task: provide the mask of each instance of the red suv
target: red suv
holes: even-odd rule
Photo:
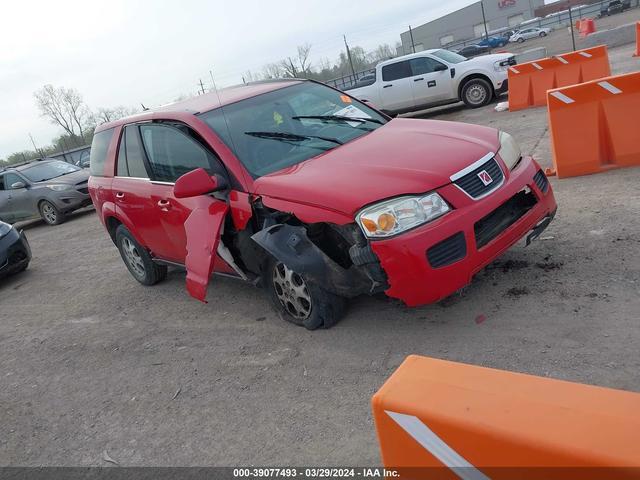
[[[512,136],[487,127],[449,122],[398,118],[393,120],[352,97],[314,81],[287,80],[258,83],[225,89],[103,125],[97,128],[91,151],[90,193],[99,215],[133,277],[146,286],[164,279],[168,266],[185,267],[188,293],[203,302],[213,272],[263,285],[274,304],[289,321],[312,329],[332,326],[343,313],[347,298],[383,292],[412,306],[439,301],[469,283],[473,275],[526,235],[528,242],[539,235],[553,218],[557,206],[549,182],[532,157],[522,155]]]

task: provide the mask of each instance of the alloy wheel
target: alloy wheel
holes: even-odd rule
[[[122,246],[125,259],[127,263],[135,273],[138,277],[145,277],[145,269],[144,264],[142,258],[137,249],[137,248],[129,238],[125,237],[122,240]]]
[[[311,298],[306,284],[303,278],[281,262],[276,264],[273,270],[272,279],[274,289],[277,297],[284,309],[293,317],[300,320],[305,320],[310,316],[312,307]]]
[[[55,209],[50,203],[46,202],[44,202],[41,207],[42,213],[45,219],[48,223],[53,224],[56,222],[57,218],[57,213]]]
[[[467,90],[466,95],[468,101],[474,105],[479,105],[483,103],[486,99],[487,95],[486,89],[477,84],[472,86]]]

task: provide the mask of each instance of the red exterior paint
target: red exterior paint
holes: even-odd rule
[[[214,264],[216,260],[221,228],[225,216],[228,210],[228,206],[222,202],[207,196],[196,197],[197,205],[184,223],[184,229],[187,233],[186,244],[187,255],[185,261],[185,265],[187,272],[186,284],[189,295],[205,303],[207,288],[210,278],[214,270]]]
[[[244,230],[252,215],[250,196],[246,193],[235,190],[229,192],[229,201],[230,209],[234,226],[237,230]]]
[[[391,239],[374,241],[372,247],[387,274],[390,287],[386,292],[389,296],[398,298],[410,306],[432,303],[440,300],[470,283],[473,275],[496,258],[525,235],[544,217],[556,209],[556,203],[550,187],[544,196],[532,180],[539,167],[531,157],[525,157],[519,166],[505,180],[505,184],[495,193],[480,201],[473,201],[452,184],[438,190],[439,194],[456,209],[437,220]],[[474,223],[484,217],[522,189],[527,184],[536,194],[539,201],[531,210],[495,239],[481,249],[476,249],[474,238]],[[460,231],[465,233],[468,254],[464,259],[446,267],[433,269],[427,261],[426,252],[430,247]]]
[[[386,125],[339,148],[327,152],[307,161],[256,180],[254,185],[256,194],[319,206],[347,214],[350,218],[365,205],[395,196],[417,193],[425,193],[450,183],[450,176],[483,157],[490,151],[496,152],[498,148],[498,133],[493,129],[474,125],[430,120],[395,119]]]
[[[239,160],[210,128],[194,114],[286,86],[290,81],[242,87],[220,92],[220,99],[214,94],[203,95],[190,100],[98,127],[97,131],[115,128],[102,176],[92,177],[89,182],[90,193],[102,222],[107,226],[112,218],[125,225],[139,242],[159,259],[184,264],[187,269],[187,287],[191,295],[204,301],[211,271],[234,273],[233,269],[216,254],[224,217],[229,211],[236,230],[246,229],[252,214],[252,198],[260,198],[266,207],[295,215],[303,223],[354,224],[356,213],[366,205],[396,196],[436,191],[454,208],[451,212],[432,222],[389,239],[369,241],[388,278],[389,288],[386,293],[411,305],[431,303],[447,296],[470,282],[473,275],[525,235],[541,220],[557,208],[551,187],[544,196],[532,180],[539,167],[527,156],[512,173],[502,164],[504,184],[482,200],[473,200],[451,183],[450,176],[499,148],[498,132],[492,128],[449,122],[408,119],[395,119],[372,132],[293,167],[253,180]],[[178,199],[173,195],[173,184],[115,176],[115,159],[123,124],[150,120],[175,120],[190,126],[221,159],[237,185],[229,193],[229,203],[207,196]],[[498,207],[527,185],[536,193],[539,202],[517,222],[484,247],[476,250],[473,229],[474,223]],[[433,270],[427,262],[426,252],[429,247],[460,231],[465,232],[467,257],[449,266]]]

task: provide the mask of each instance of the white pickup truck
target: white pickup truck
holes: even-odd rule
[[[375,76],[370,74],[353,88],[348,90],[349,94],[389,114],[397,114],[462,101],[471,108],[477,108],[488,104],[494,97],[506,92],[508,88],[507,71],[508,67],[516,64],[514,55],[508,53],[484,55],[470,59],[444,49],[436,49],[403,56],[379,63],[375,69]]]

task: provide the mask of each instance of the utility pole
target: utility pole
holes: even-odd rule
[[[485,13],[484,7],[483,0],[480,0],[481,11],[482,13],[483,22],[485,33],[485,39],[488,39],[488,31]]]
[[[576,50],[575,37],[573,20],[572,13],[572,8],[570,3],[569,6],[569,15],[570,25],[569,27],[571,32],[573,51],[575,51]]]
[[[199,83],[201,90],[201,94],[204,94],[205,92],[204,86],[202,80],[200,79]]]
[[[40,151],[36,145],[32,135],[29,132],[29,137],[33,146],[35,151],[41,156],[39,157],[43,157],[43,155],[41,151]]]
[[[355,80],[355,70],[354,68],[350,50],[348,44],[347,45],[346,35],[343,35],[345,45],[348,59],[350,64],[351,69],[354,80]]]
[[[411,25],[409,25],[409,31],[411,40],[411,44],[413,53],[416,53],[414,39],[413,37]]]

